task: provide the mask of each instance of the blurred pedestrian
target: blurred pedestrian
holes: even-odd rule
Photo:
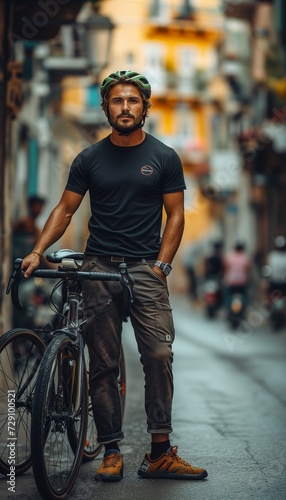
[[[211,250],[205,258],[204,261],[204,281],[203,292],[204,304],[208,317],[214,317],[222,305],[223,299],[223,288],[222,284],[223,270],[223,242],[220,240],[211,241]]]
[[[37,195],[33,195],[28,197],[27,202],[27,214],[16,221],[13,226],[13,258],[21,258],[31,252],[35,245],[40,234],[40,229],[37,224],[37,220],[40,215],[41,214],[46,201],[43,197]]]
[[[223,244],[221,240],[218,240],[211,243],[211,252],[206,257],[204,261],[204,279],[216,279],[220,281],[223,275]]]
[[[236,240],[233,250],[227,253],[226,254],[223,259],[223,278],[226,296],[226,306],[228,307],[231,296],[235,293],[241,293],[244,297],[246,303],[247,300],[247,295],[250,279],[252,267],[252,263],[250,258],[246,251],[244,242],[240,240]]]
[[[28,197],[27,202],[27,214],[19,218],[13,225],[12,242],[12,255],[13,261],[17,258],[22,258],[32,251],[40,235],[40,229],[37,223],[38,218],[41,214],[46,202],[45,198],[35,194]],[[23,309],[17,312],[14,308],[12,318],[13,328],[24,326],[32,330],[40,326],[37,322],[41,305],[47,308],[49,284],[40,282],[33,279],[25,282],[21,285],[22,301]],[[48,268],[54,267],[42,255],[41,260],[41,266]]]
[[[274,249],[270,251],[267,257],[267,264],[269,267],[269,292],[270,296],[275,291],[280,291],[282,295],[286,295],[286,239],[284,235],[280,235],[275,238],[274,245]]]

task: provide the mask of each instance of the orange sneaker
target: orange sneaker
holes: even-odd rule
[[[171,446],[167,452],[162,455],[156,460],[150,460],[150,453],[146,454],[139,469],[138,474],[141,478],[156,479],[179,479],[198,480],[206,478],[209,475],[205,469],[193,466],[186,462],[177,455],[178,446]]]
[[[123,457],[121,453],[112,450],[104,454],[103,460],[101,465],[95,474],[95,480],[100,481],[112,482],[121,480],[123,476]]]

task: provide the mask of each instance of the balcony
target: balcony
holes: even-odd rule
[[[167,102],[170,104],[174,104],[179,101],[188,103],[192,105],[199,105],[204,101],[206,88],[211,77],[207,70],[196,69],[188,75],[183,75],[176,72],[163,71],[159,72],[160,76],[157,75],[155,85],[152,81],[152,101],[162,101]]]
[[[192,2],[188,0],[182,0],[180,5],[176,1],[174,6],[172,2],[166,3],[165,1],[153,0],[150,6],[148,28],[150,35],[158,33],[162,34],[166,33],[175,36],[209,36],[217,34],[217,30],[222,28],[223,24],[223,17],[219,8],[204,8],[202,7],[196,8],[192,6]]]

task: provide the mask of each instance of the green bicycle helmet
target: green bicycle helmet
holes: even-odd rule
[[[143,92],[147,99],[149,99],[151,95],[151,86],[146,77],[138,73],[131,70],[119,70],[111,74],[103,80],[102,84],[100,88],[100,94],[103,99],[110,84],[123,83],[133,83],[139,87],[142,92]]]

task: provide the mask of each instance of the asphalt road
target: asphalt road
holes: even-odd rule
[[[205,318],[201,311],[190,306],[185,297],[174,296],[172,300],[176,330],[174,369],[175,387],[172,443],[178,445],[180,456],[195,465],[204,466],[208,471],[209,477],[202,481],[143,480],[137,477],[137,470],[145,453],[149,448],[149,437],[146,433],[143,400],[143,377],[133,333],[129,323],[125,326],[124,341],[127,365],[127,398],[124,428],[125,438],[122,444],[125,467],[123,480],[118,483],[96,483],[92,476],[100,461],[100,457],[92,463],[83,465],[70,499],[135,500],[175,500],[269,500],[286,500],[286,330],[276,333],[271,332],[264,313],[257,302],[252,304],[248,319],[239,332],[229,331],[223,316],[210,321]],[[0,499],[39,499],[31,470],[24,475],[16,479],[16,492],[8,494],[6,478],[0,477]]]

